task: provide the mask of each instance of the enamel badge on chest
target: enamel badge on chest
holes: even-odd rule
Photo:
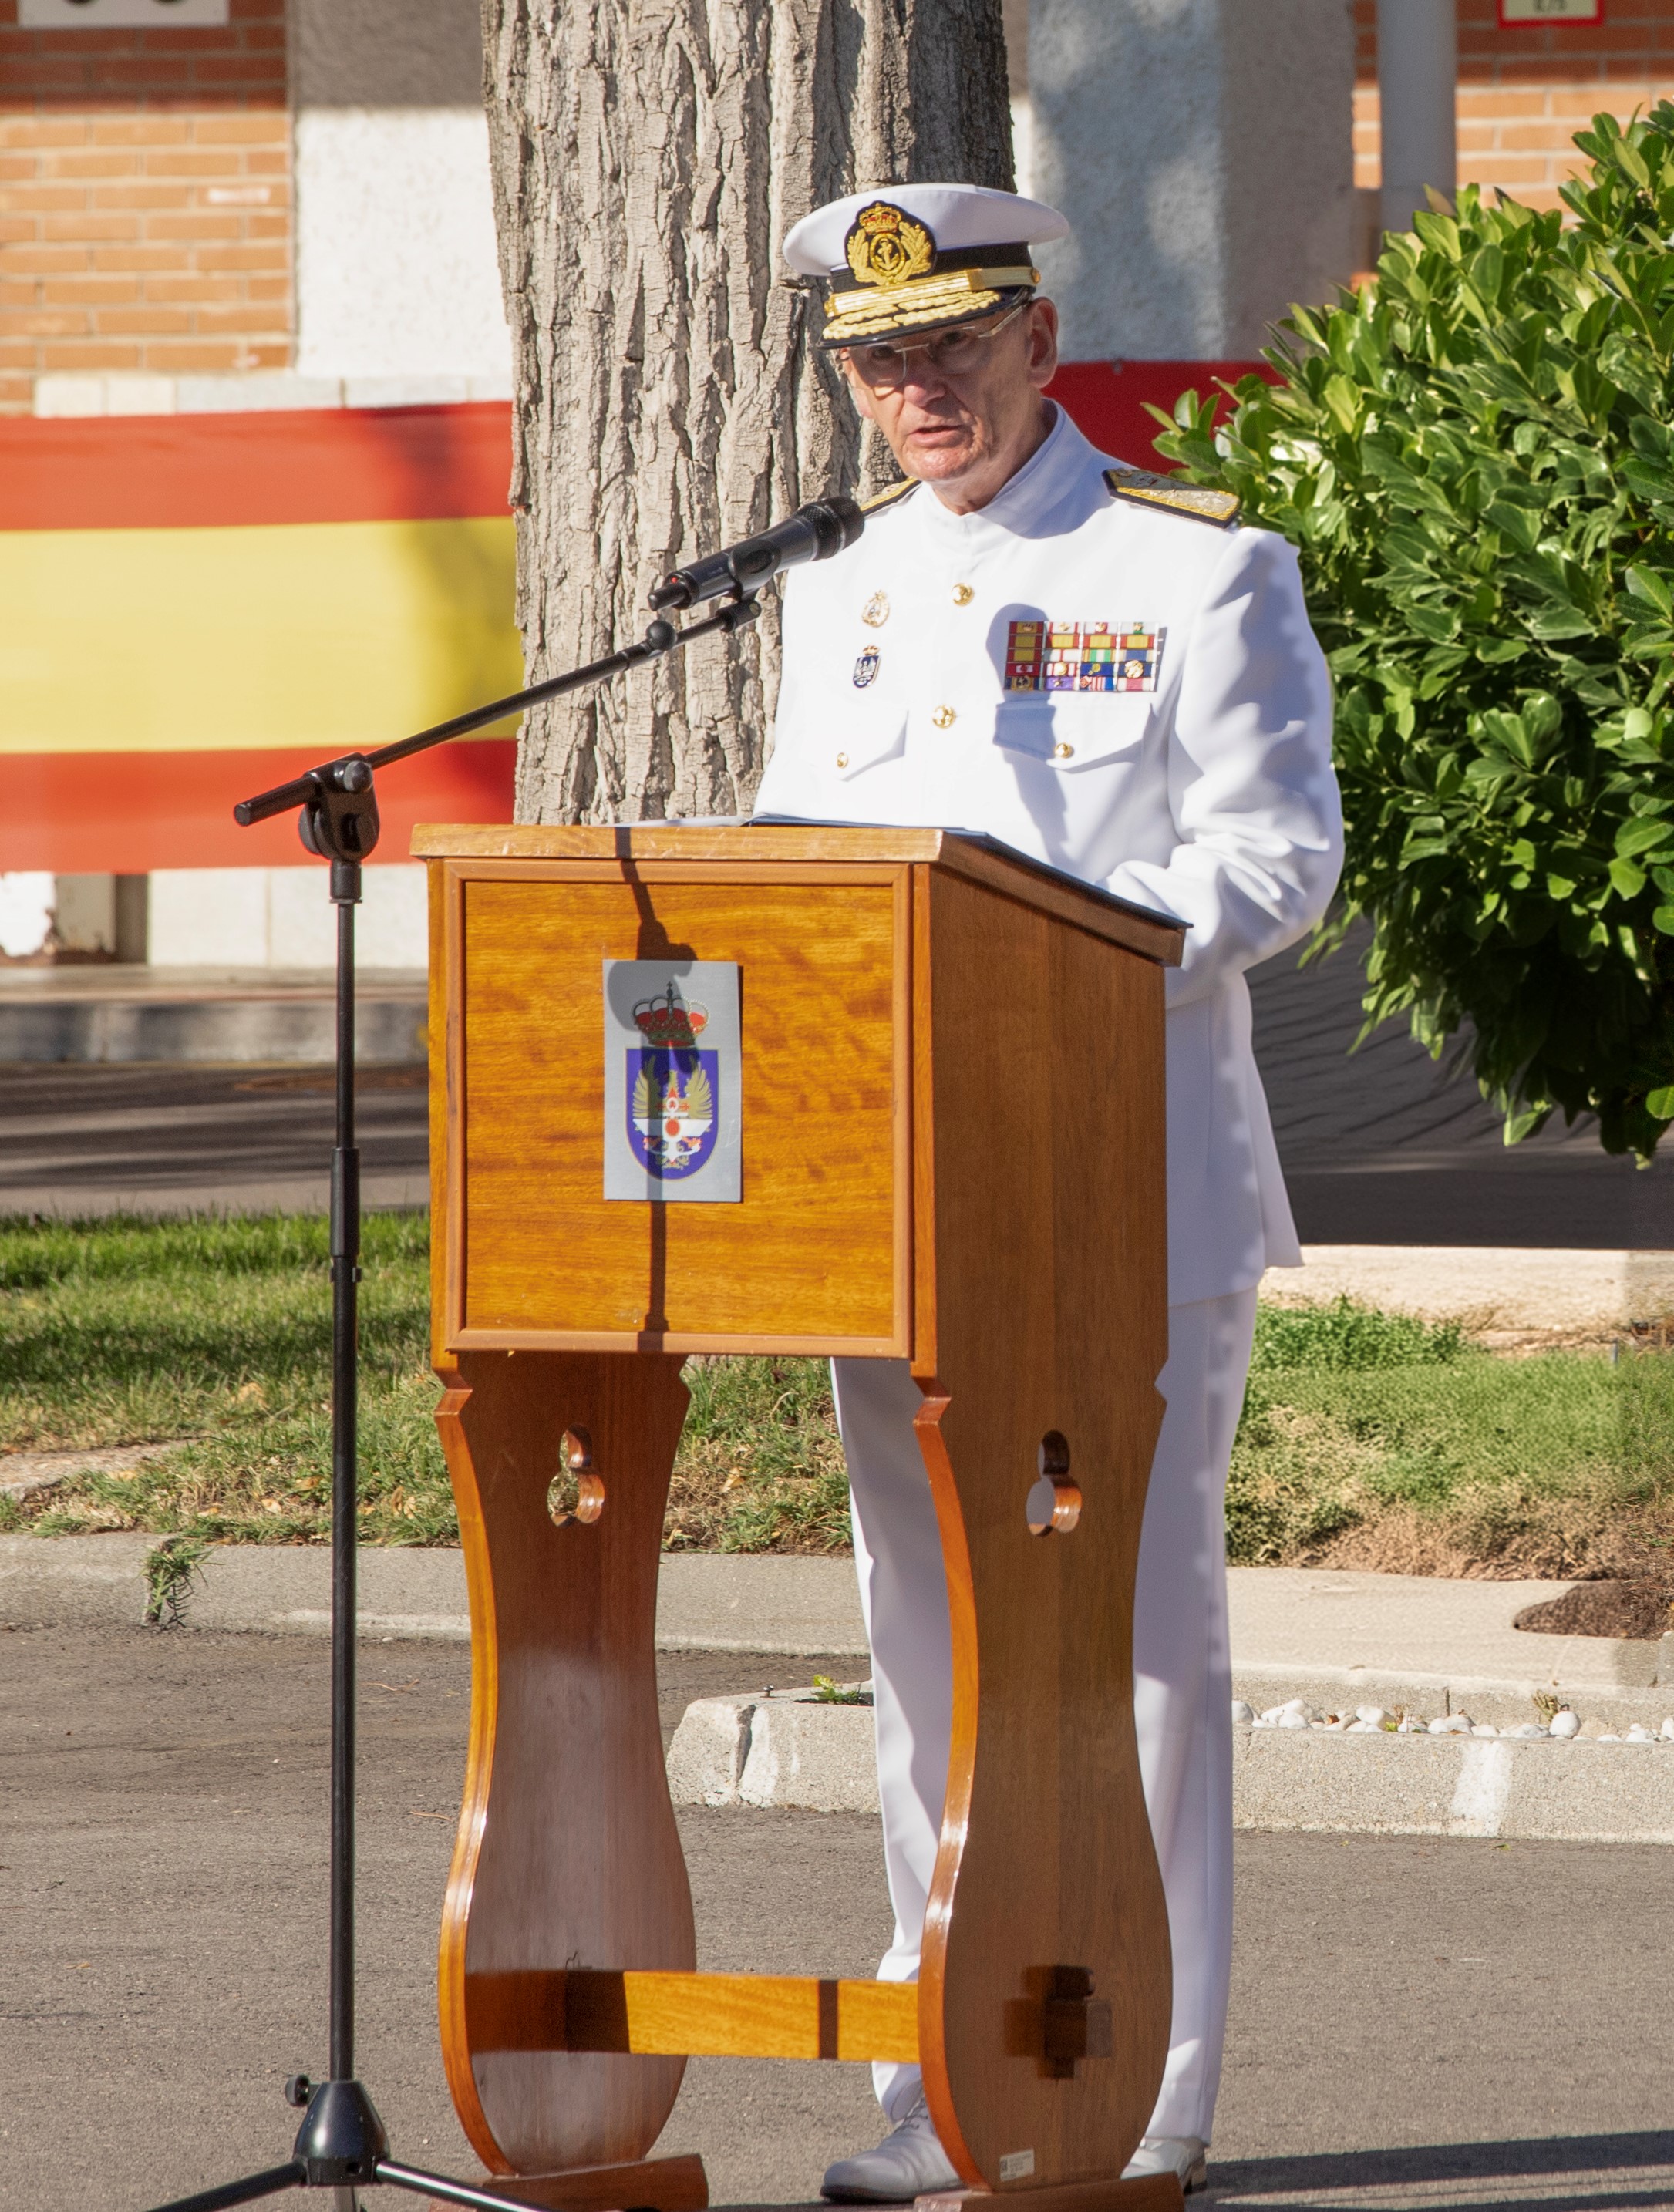
[[[872,595],[861,611],[861,621],[872,628],[881,628],[888,619],[891,610],[888,596],[883,591],[878,591]]]
[[[865,688],[870,685],[877,675],[880,661],[880,654],[877,647],[868,647],[857,657],[853,672],[853,684],[857,688]]]

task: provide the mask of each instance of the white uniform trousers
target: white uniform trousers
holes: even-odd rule
[[[1135,1698],[1141,1772],[1166,1892],[1173,1958],[1173,2009],[1168,2062],[1148,2134],[1209,2138],[1223,2052],[1231,1951],[1231,1678],[1224,1546],[1224,1487],[1250,1360],[1257,1300],[1253,1289],[1169,1310],[1170,1356],[1159,1383],[1166,1402],[1142,1527],[1135,1607]],[[895,1937],[878,1971],[886,1981],[916,1978],[921,1935],[940,1830],[951,1735],[951,1633],[940,1547],[929,1486],[911,1423],[922,1399],[904,1362],[849,1360],[832,1363],[837,1412],[850,1477],[857,1574],[873,1658],[878,1772]],[[874,2081],[886,2115],[898,2122],[919,2090],[916,2066],[879,2062]]]

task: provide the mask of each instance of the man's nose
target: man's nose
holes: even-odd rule
[[[945,397],[948,389],[946,376],[934,368],[922,356],[909,355],[901,387],[904,395],[922,404],[927,399]]]

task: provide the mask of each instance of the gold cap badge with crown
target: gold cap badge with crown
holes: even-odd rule
[[[930,271],[935,260],[935,246],[927,228],[896,206],[880,200],[861,210],[850,229],[845,245],[846,260],[859,284],[894,289]]]

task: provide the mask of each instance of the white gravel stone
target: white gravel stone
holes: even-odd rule
[[[1571,1709],[1566,1708],[1560,1711],[1554,1717],[1549,1729],[1551,1735],[1561,1740],[1572,1740],[1579,1734],[1581,1723],[1578,1716]]]
[[[1497,1738],[1500,1734],[1499,1729],[1494,1724],[1484,1723],[1474,1724],[1470,1731],[1472,1737],[1480,1739]]]
[[[1354,1717],[1357,1722],[1379,1727],[1388,1717],[1385,1709],[1373,1705],[1360,1705],[1356,1710]]]
[[[1621,1742],[1622,1739],[1620,1735],[1614,1732],[1606,1731],[1600,1734],[1594,1741],[1601,1742]]]
[[[1380,1723],[1361,1719],[1358,1719],[1349,1724],[1346,1733],[1377,1733],[1383,1732]]]
[[[1255,1723],[1257,1717],[1251,1706],[1244,1699],[1233,1699],[1232,1705],[1232,1718],[1234,1725],[1248,1727]]]
[[[1275,1725],[1281,1729],[1306,1729],[1311,1724],[1304,1711],[1287,1710],[1280,1715]]]
[[[1665,1718],[1660,1729],[1661,1739],[1665,1741],[1674,1741],[1674,1716]]]
[[[1428,1733],[1432,1735],[1453,1735],[1470,1734],[1473,1724],[1467,1715],[1457,1714],[1432,1720],[1428,1724]]]
[[[1632,1743],[1654,1743],[1658,1739],[1651,1729],[1640,1723],[1634,1723],[1629,1727],[1624,1741]]]
[[[1549,1731],[1537,1723],[1525,1723],[1514,1729],[1503,1732],[1514,1739],[1529,1741],[1548,1737]]]

